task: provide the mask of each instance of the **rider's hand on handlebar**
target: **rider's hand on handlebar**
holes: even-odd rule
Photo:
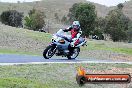
[[[69,42],[73,42],[73,40],[72,39],[68,39],[66,36],[62,36],[62,38],[63,38]]]
[[[73,42],[73,40],[71,39],[69,39],[69,42]]]

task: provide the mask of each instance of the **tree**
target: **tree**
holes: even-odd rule
[[[106,16],[107,21],[106,30],[105,28],[105,33],[111,34],[110,35],[113,41],[116,41],[127,40],[127,35],[126,31],[128,30],[128,24],[130,20],[129,18],[124,15],[121,9],[117,8],[118,9],[113,10],[108,13],[108,16]]]
[[[95,24],[96,15],[95,10],[95,6],[91,4],[87,3],[76,3],[69,9],[69,13],[68,16],[70,21],[72,21],[76,20],[80,21],[81,26],[83,33],[83,35],[87,36],[91,34],[95,27],[94,22]]]
[[[15,10],[7,10],[9,11],[4,11],[0,16],[1,22],[4,24],[15,27],[22,27],[22,23],[23,13],[21,13]]]
[[[17,4],[20,4],[22,2],[18,1],[17,0]]]
[[[95,21],[95,26],[98,28],[102,30],[102,32],[104,32],[107,21],[106,19],[101,17],[97,17]]]
[[[44,13],[44,12],[34,9],[30,10],[31,11],[27,14],[30,16],[26,16],[25,19],[25,25],[28,29],[36,31],[40,31],[38,30],[42,28],[46,25],[45,24],[44,18],[46,17]]]
[[[97,17],[95,21],[95,29],[92,34],[92,35],[96,35],[100,38],[98,39],[104,39],[104,36],[103,35],[105,30],[106,24],[107,23],[106,19],[101,17]]]
[[[74,4],[73,5],[69,10],[69,15],[68,13],[69,21],[74,21],[76,19],[75,16],[77,7],[78,9],[79,3],[76,3]]]
[[[132,42],[132,21],[130,21],[128,27],[127,33],[128,37],[128,42]]]
[[[122,3],[119,3],[117,6],[117,8],[122,10],[124,6]]]

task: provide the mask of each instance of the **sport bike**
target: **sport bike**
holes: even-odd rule
[[[62,29],[60,29],[57,33],[53,34],[51,41],[51,42],[46,48],[43,53],[43,57],[46,59],[48,59],[52,57],[54,55],[58,56],[67,57],[69,59],[75,59],[79,54],[80,50],[80,46],[85,46],[87,41],[86,40],[86,39],[81,37],[79,38],[79,42],[75,47],[71,47],[70,45],[71,41],[71,35],[68,35],[63,32],[62,34]]]

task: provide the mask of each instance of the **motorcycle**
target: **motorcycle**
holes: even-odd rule
[[[61,28],[57,33],[53,34],[51,41],[51,44],[48,46],[47,47],[44,51],[43,53],[43,57],[46,59],[52,58],[51,57],[55,54],[57,56],[67,57],[69,59],[75,59],[79,54],[80,50],[80,46],[85,46],[87,41],[83,38],[81,36],[79,39],[79,44],[74,47],[70,47],[70,45],[71,35],[67,35],[66,33],[66,36]]]

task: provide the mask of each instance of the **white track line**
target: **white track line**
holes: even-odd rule
[[[72,64],[83,63],[81,64],[86,63],[95,63],[99,64],[97,63],[106,64],[118,64],[116,63],[123,64],[132,64],[132,62],[106,62],[92,61],[83,61],[79,62],[35,62],[21,63],[0,63],[0,65],[4,65],[2,66],[7,65],[21,65],[34,64],[55,64],[53,63],[60,64]]]

